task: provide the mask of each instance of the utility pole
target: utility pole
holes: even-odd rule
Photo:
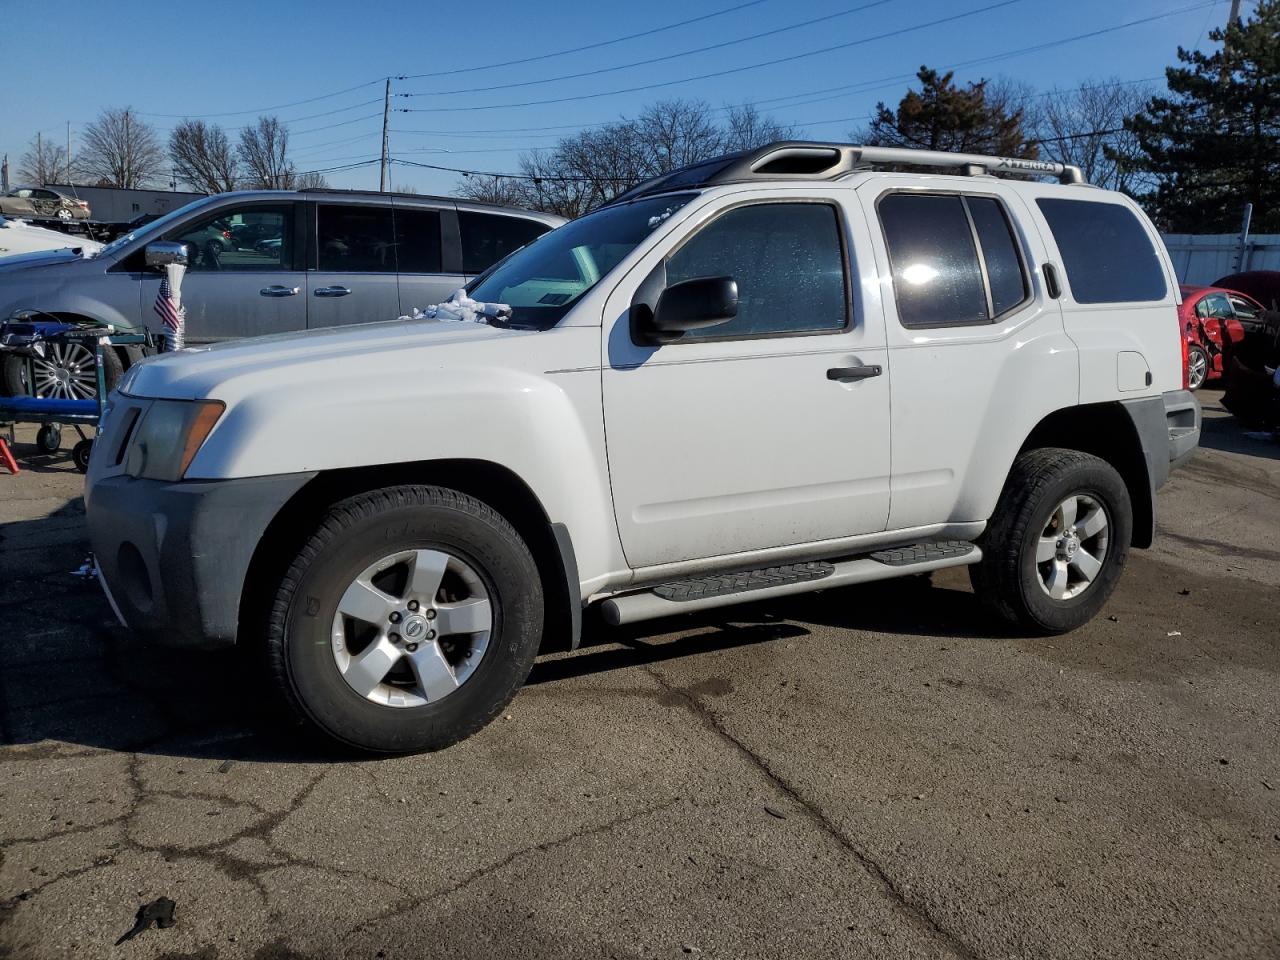
[[[1228,25],[1238,22],[1240,15],[1241,0],[1232,0],[1228,20]]]
[[[388,188],[389,170],[389,120],[391,88],[389,76],[386,80],[384,98],[384,113],[382,131],[382,142],[380,172],[380,192],[386,192]]]
[[[66,122],[66,144],[65,167],[65,175],[67,183],[70,184],[72,179],[71,170],[71,144],[70,123],[68,119]]]
[[[0,163],[0,192],[8,193],[9,187],[9,166],[8,153],[4,154],[2,163]]]
[[[36,153],[38,174],[43,177],[45,170],[44,156],[42,146],[42,133],[37,131],[37,148]],[[43,184],[38,185],[43,186]]]

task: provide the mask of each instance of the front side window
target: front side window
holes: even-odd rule
[[[293,254],[292,205],[278,205],[253,205],[225,208],[172,230],[165,235],[165,240],[186,244],[188,251],[188,271],[199,272],[230,271],[236,272],[275,271],[291,268]]]
[[[1215,294],[1207,295],[1201,302],[1205,309],[1203,316],[1211,318],[1224,319],[1234,318],[1234,314],[1230,302],[1225,294]]]
[[[397,269],[395,252],[393,215],[391,206],[365,206],[321,203],[317,205],[317,263],[319,271],[342,273],[395,273]]]
[[[1161,301],[1166,297],[1167,285],[1163,268],[1146,230],[1129,208],[1121,204],[1071,199],[1039,198],[1036,202],[1049,226],[1062,258],[1072,296],[1078,304]]]
[[[458,212],[463,261],[463,272],[467,274],[479,274],[510,254],[550,230],[549,225],[527,218],[462,211]]]
[[[586,292],[597,284],[658,227],[693,198],[694,194],[651,197],[604,207],[541,236],[468,285],[467,294],[478,301],[504,303],[512,307],[512,325],[545,329],[554,326]]]
[[[848,302],[839,212],[828,203],[760,203],[733,209],[711,221],[666,260],[667,286],[691,279],[730,276],[737,282],[739,299],[738,316],[724,324],[686,332],[680,341],[820,332],[844,329],[848,319]]]

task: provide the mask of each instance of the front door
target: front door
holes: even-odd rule
[[[818,191],[785,203],[771,199],[695,211],[696,232],[678,232],[640,261],[615,291],[606,305],[603,372],[608,455],[617,521],[627,561],[635,568],[884,531],[889,511],[889,384],[882,315],[873,283],[867,295],[856,264],[872,262],[862,230],[850,230],[838,191]],[[666,287],[690,278],[732,276],[741,297],[737,317],[721,325],[685,333],[681,339],[658,346],[637,343],[628,318],[633,295],[660,262],[666,265]]]
[[[188,245],[188,266],[180,289],[186,311],[186,337],[189,344],[301,330],[306,326],[305,280],[299,256],[295,258],[294,203],[250,203],[227,207],[171,230],[163,239]],[[143,273],[140,305],[144,322],[152,330],[164,332],[153,308],[161,279],[156,272]]]
[[[317,242],[315,268],[307,272],[307,327],[314,328],[392,320],[400,315],[393,213],[391,202],[351,204],[322,202],[315,204]]]

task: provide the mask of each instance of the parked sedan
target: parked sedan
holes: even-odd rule
[[[1240,292],[1223,288],[1181,285],[1183,301],[1179,313],[1181,331],[1187,343],[1187,379],[1190,389],[1197,389],[1210,380],[1220,377],[1224,371],[1224,352],[1230,349],[1229,344],[1243,341],[1247,324],[1255,323],[1265,309],[1253,299]]]
[[[70,248],[78,248],[87,254],[95,253],[103,247],[102,243],[31,225],[21,220],[0,216],[0,258],[21,254]]]
[[[67,196],[57,191],[43,187],[17,187],[0,197],[0,214],[21,217],[55,218],[65,220],[89,219],[91,211],[88,202]]]

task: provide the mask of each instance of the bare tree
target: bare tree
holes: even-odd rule
[[[1087,82],[1079,89],[1053,91],[1037,99],[1039,103],[1029,113],[1029,121],[1040,144],[1040,155],[1044,159],[1080,166],[1088,182],[1110,189],[1136,192],[1142,183],[1135,161],[1142,153],[1138,138],[1125,127],[1125,120],[1142,110],[1151,92],[1144,86],[1127,85],[1115,78]]]
[[[747,103],[739,106],[730,107],[724,126],[722,148],[725,153],[751,149],[779,141],[795,139],[798,133],[793,126],[783,124],[759,112],[754,104]]]
[[[316,172],[296,172],[290,171],[292,179],[291,188],[299,190],[314,189],[325,189],[329,186],[327,180],[323,174]]]
[[[238,155],[244,167],[245,185],[250,188],[263,189],[290,189],[294,186],[295,173],[287,157],[288,139],[288,130],[276,117],[261,116],[255,125],[247,127],[241,131]]]
[[[393,185],[392,192],[403,194],[418,194],[420,191],[412,185],[402,183]]]
[[[215,124],[207,124],[200,120],[184,120],[174,128],[169,138],[168,151],[177,179],[198,190],[213,194],[235,190],[240,177],[237,156],[224,130]]]
[[[74,175],[72,167],[68,162],[65,148],[39,136],[32,139],[29,148],[19,160],[18,175],[23,182],[38,185],[71,183]]]
[[[469,175],[458,188],[462,197],[534,208],[568,217],[577,217],[645,180],[712,157],[793,136],[792,129],[763,116],[750,105],[728,108],[726,119],[716,120],[712,109],[703,101],[671,100],[650,105],[636,119],[624,119],[565,137],[552,150],[527,153],[519,161],[519,178]]]
[[[79,161],[87,175],[98,182],[117,187],[137,188],[158,180],[163,169],[164,154],[154,129],[142,120],[129,108],[115,108],[106,110],[84,129]]]

